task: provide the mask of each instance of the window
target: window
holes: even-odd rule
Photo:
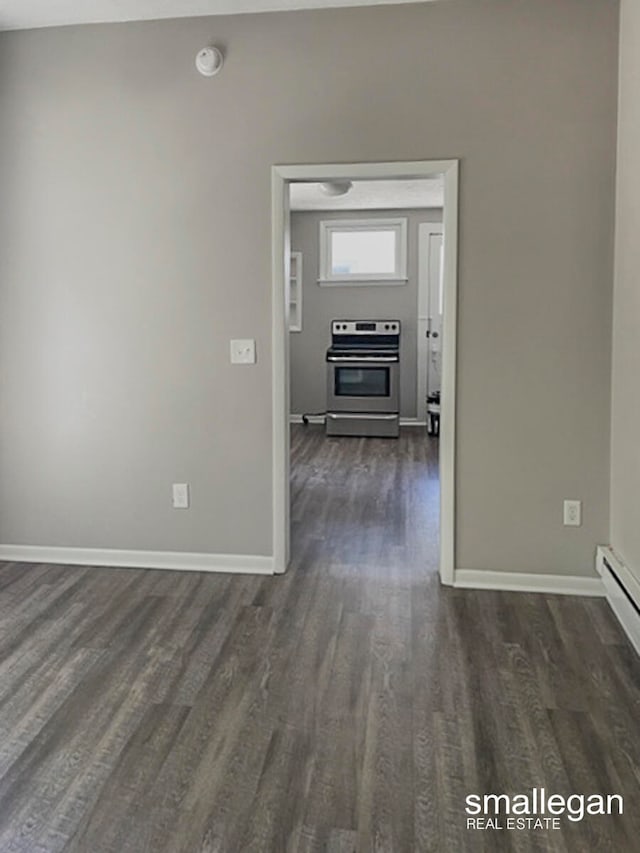
[[[325,220],[320,222],[320,269],[319,284],[324,285],[371,284],[405,284],[407,280],[406,268],[407,248],[407,219],[368,219],[364,220]]]

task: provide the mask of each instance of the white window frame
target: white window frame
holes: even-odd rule
[[[380,285],[403,285],[407,283],[407,218],[369,218],[365,219],[344,219],[321,220],[319,240],[320,256],[320,266],[318,282],[321,286]],[[333,232],[358,231],[369,231],[387,230],[396,231],[395,271],[391,273],[341,274],[332,274],[331,249],[331,237]]]

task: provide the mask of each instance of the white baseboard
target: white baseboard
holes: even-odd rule
[[[149,551],[108,549],[51,547],[16,545],[0,545],[0,561],[44,564],[48,563],[57,564],[111,567],[162,569],[182,571],[217,572],[270,575],[274,573],[274,563],[272,557],[253,555],[231,555],[187,552]]]
[[[640,656],[640,583],[635,575],[610,546],[598,546],[596,560],[596,569],[601,576],[608,603],[637,652]]]
[[[325,415],[308,415],[307,418],[308,422],[314,424],[325,424]],[[303,415],[301,414],[290,414],[290,424],[303,424],[303,419],[302,421]]]
[[[400,418],[400,427],[422,427],[426,428],[426,422],[415,418]],[[307,418],[309,423],[316,424],[323,424],[325,421],[325,415],[309,415]],[[290,424],[299,424],[303,423],[302,414],[290,414]]]
[[[552,575],[457,569],[454,573],[454,587],[462,588],[526,592],[601,597],[605,594],[601,577],[591,577]]]

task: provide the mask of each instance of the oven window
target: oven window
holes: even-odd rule
[[[390,369],[386,367],[357,368],[351,367],[335,367],[335,395],[353,397],[390,397]]]

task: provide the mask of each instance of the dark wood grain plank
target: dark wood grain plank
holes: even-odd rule
[[[575,853],[632,850],[640,832],[640,662],[602,600],[442,589],[438,581],[438,495],[437,442],[416,429],[403,430],[399,440],[325,438],[321,427],[292,429],[292,570],[275,578],[60,566],[0,564],[0,849],[5,853],[463,853]],[[463,807],[467,793],[526,793],[535,785],[559,793],[622,793],[626,812],[615,820],[596,818],[552,832],[468,831]]]

